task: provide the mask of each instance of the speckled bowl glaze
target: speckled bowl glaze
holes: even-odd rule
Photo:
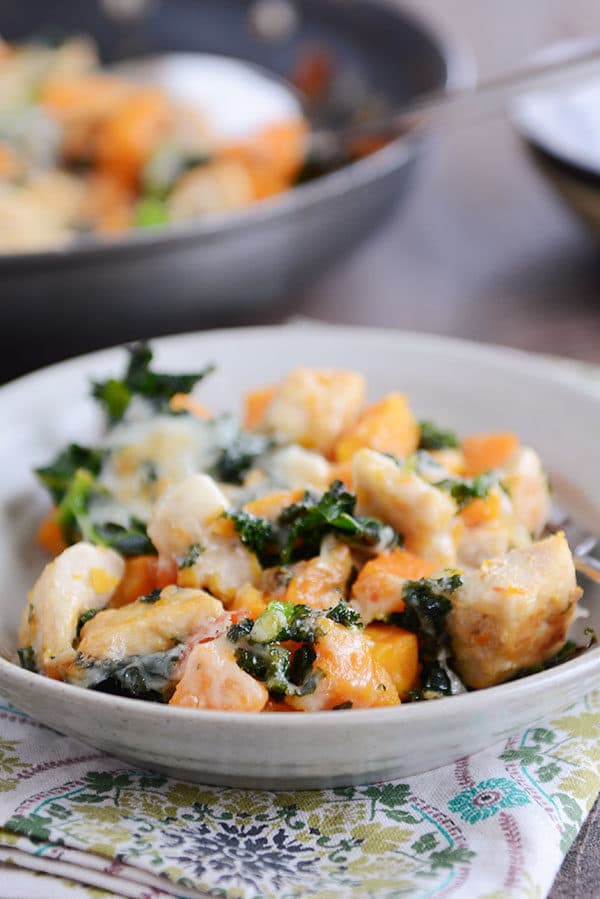
[[[90,692],[24,671],[15,662],[16,633],[24,597],[45,561],[34,544],[33,532],[47,502],[30,471],[69,439],[92,439],[99,425],[96,409],[86,395],[90,377],[100,378],[120,369],[123,351],[111,350],[73,360],[31,375],[0,390],[0,419],[4,423],[0,451],[0,569],[3,573],[0,600],[0,693],[47,725],[134,763],[199,782],[256,788],[310,788],[352,784],[405,776],[440,766],[483,748],[541,717],[563,708],[600,681],[600,647],[558,667],[510,684],[434,702],[371,710],[313,714],[240,714],[192,711]],[[203,389],[203,397],[215,408],[239,408],[240,393],[276,379],[295,364],[353,367],[365,373],[373,399],[394,388],[408,392],[418,416],[433,418],[460,431],[512,428],[542,453],[558,494],[583,524],[600,531],[600,389],[568,369],[514,351],[414,334],[314,325],[223,331],[169,338],[155,342],[158,365],[177,371],[213,360],[220,368]],[[586,584],[587,622],[600,631],[600,595]]]

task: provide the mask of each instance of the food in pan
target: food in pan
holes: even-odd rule
[[[239,209],[293,186],[303,165],[306,125],[301,115],[266,124],[239,139],[217,135],[196,107],[178,101],[157,87],[145,86],[101,68],[94,45],[85,38],[70,39],[53,47],[42,43],[9,44],[0,40],[0,253],[14,253],[59,247],[90,234],[115,234],[192,219],[213,212]]]

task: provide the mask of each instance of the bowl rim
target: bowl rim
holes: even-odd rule
[[[350,716],[358,721],[383,725],[403,722],[406,726],[417,725],[431,717],[437,722],[468,712],[473,716],[488,709],[491,702],[519,701],[534,690],[551,691],[556,687],[566,688],[600,675],[600,645],[595,645],[577,657],[547,670],[491,687],[444,698],[442,702],[404,703],[400,705],[370,709],[337,710],[335,715],[318,712],[291,713],[282,717],[280,713],[254,715],[249,713],[182,708],[87,690],[22,669],[17,663],[0,654],[0,686],[5,677],[25,692],[33,688],[38,695],[67,702],[77,696],[92,708],[111,709],[116,713],[140,714],[154,721],[165,721],[165,716],[197,723],[199,729],[208,724],[266,728],[280,727],[285,722],[286,727],[299,728],[319,722],[319,727],[329,729]],[[228,328],[169,335],[152,340],[153,346],[158,348],[181,343],[230,337],[249,341],[253,336],[279,339],[285,332],[295,335],[301,333],[331,336],[333,331],[342,338],[353,335],[372,341],[393,339],[423,346],[445,348],[475,361],[483,360],[518,369],[525,379],[529,374],[588,398],[600,405],[600,392],[578,374],[545,356],[540,356],[505,346],[492,346],[474,341],[410,331],[380,327],[337,325],[309,319],[280,325]],[[105,363],[120,350],[118,345],[41,368],[0,387],[0,403],[3,396],[30,390],[50,372],[68,374],[70,369]]]
[[[254,226],[308,209],[345,193],[351,188],[358,188],[377,178],[381,178],[408,163],[427,142],[427,135],[419,134],[413,141],[401,136],[370,155],[311,181],[293,187],[273,196],[259,200],[242,210],[216,212],[187,221],[172,223],[168,226],[135,230],[113,237],[96,235],[90,239],[45,250],[0,254],[0,274],[25,267],[32,270],[70,263],[74,265],[90,263],[106,256],[135,256],[151,248],[159,248],[173,244],[187,244],[202,240],[217,239],[225,233],[234,235]],[[473,55],[462,38],[448,25],[443,26],[432,18],[385,0],[367,0],[371,4],[386,10],[421,33],[439,54],[446,67],[445,77],[439,89],[450,90],[471,87],[476,80],[476,67]]]

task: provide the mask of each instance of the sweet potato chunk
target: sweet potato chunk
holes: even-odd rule
[[[518,448],[519,442],[515,434],[508,432],[498,432],[472,435],[465,437],[462,444],[465,461],[465,473],[470,476],[475,476],[492,469],[501,468]]]
[[[302,697],[289,697],[287,701],[293,708],[304,711],[317,711],[334,708],[342,705],[354,708],[366,708],[396,704],[400,702],[397,690],[388,672],[372,656],[369,644],[363,632],[356,628],[347,628],[323,617],[319,623],[320,634],[315,645],[316,658],[313,668],[321,673],[314,692]]]
[[[419,442],[419,426],[411,411],[406,397],[399,393],[391,393],[382,400],[368,407],[362,412],[357,421],[336,443],[334,454],[336,461],[341,462],[349,461],[357,450],[365,447],[394,455],[401,458],[409,455],[416,450]]]
[[[352,588],[351,595],[351,604],[360,614],[365,625],[376,619],[384,619],[393,612],[400,612],[404,607],[402,596],[402,588],[405,580],[415,580],[431,576],[435,566],[403,549],[397,548],[390,552],[381,554],[365,564]]]
[[[375,659],[389,674],[400,696],[405,694],[416,687],[419,679],[419,663],[418,640],[414,633],[391,625],[371,624],[365,630],[365,636],[370,646],[371,654]]]

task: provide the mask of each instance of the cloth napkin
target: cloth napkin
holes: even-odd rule
[[[459,897],[466,899],[542,899],[550,890],[554,876],[600,790],[600,691],[591,693],[569,709],[531,727],[503,743],[444,768],[397,782],[320,791],[256,792],[188,784],[155,773],[136,770],[73,739],[56,733],[0,700],[0,864],[0,897],[35,899],[114,895],[139,899],[162,896],[258,899],[373,897],[377,899]]]

